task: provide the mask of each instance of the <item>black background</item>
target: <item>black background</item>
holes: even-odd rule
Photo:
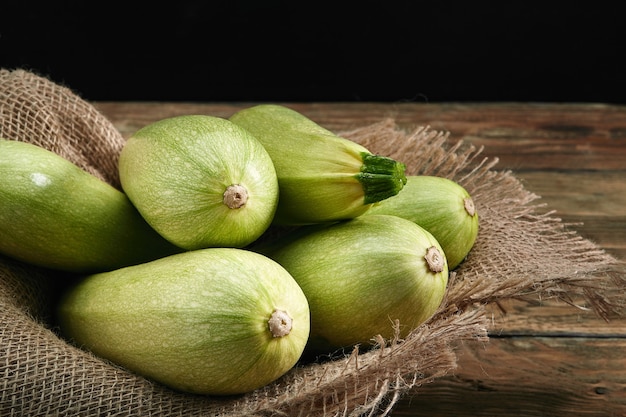
[[[6,69],[25,68],[69,87],[87,100],[230,101],[305,101],[464,102],[494,101],[626,103],[624,48],[626,21],[619,8],[581,2],[487,2],[412,1],[302,2],[277,0],[177,1],[162,5],[156,3],[42,2],[4,2],[0,22],[0,65]]]

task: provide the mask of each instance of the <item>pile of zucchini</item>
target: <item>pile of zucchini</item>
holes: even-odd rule
[[[206,115],[186,115],[159,120],[140,129],[128,139],[118,159],[122,191],[114,188],[54,153],[29,143],[0,139],[0,253],[37,266],[66,272],[74,278],[59,303],[57,316],[60,332],[69,342],[146,377],[183,392],[214,395],[246,393],[274,381],[302,360],[357,345],[367,349],[375,338],[401,338],[434,315],[444,298],[449,274],[469,254],[478,233],[478,216],[469,194],[458,184],[446,178],[405,174],[405,165],[328,131],[300,113],[280,105],[262,104],[243,109],[228,119]]]

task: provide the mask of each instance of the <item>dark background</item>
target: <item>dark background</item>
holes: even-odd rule
[[[417,1],[303,2],[275,0],[191,1],[178,0],[164,5],[127,3],[69,2],[3,2],[0,23],[0,65],[6,69],[22,68],[34,71],[70,88],[87,100],[230,101],[305,101],[466,102],[493,101],[626,103],[624,48],[626,21],[619,9],[586,2],[546,2],[475,2]]]

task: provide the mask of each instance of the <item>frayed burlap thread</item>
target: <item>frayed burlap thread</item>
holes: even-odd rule
[[[454,371],[457,361],[455,350],[461,342],[486,343],[491,317],[487,318],[486,305],[510,298],[556,297],[570,303],[582,303],[604,318],[622,311],[622,300],[614,296],[624,277],[622,264],[590,242],[581,238],[544,206],[537,203],[539,197],[525,190],[511,172],[494,170],[498,161],[480,157],[482,150],[450,139],[447,134],[424,127],[401,129],[390,118],[342,134],[376,152],[406,162],[409,173],[437,175],[456,180],[471,193],[480,217],[479,235],[471,254],[451,275],[445,299],[436,316],[401,340],[384,340],[373,334],[373,350],[336,352],[328,360],[297,366],[277,381],[249,394],[233,397],[208,397],[179,393],[134,374],[74,346],[59,337],[52,320],[54,286],[64,277],[0,256],[0,416],[121,416],[387,416],[401,396]],[[10,139],[36,143],[58,153],[111,184],[117,184],[116,159],[123,142],[115,128],[90,105],[68,90],[27,71],[0,71],[0,132]]]

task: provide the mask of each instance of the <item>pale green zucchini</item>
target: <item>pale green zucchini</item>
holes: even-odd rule
[[[394,321],[398,321],[400,325],[398,336],[403,337],[430,318],[441,304],[448,282],[448,270],[445,256],[439,244],[431,234],[411,221],[396,216],[373,215],[363,216],[326,226],[318,225],[301,227],[294,232],[259,250],[285,267],[299,284],[309,301],[311,316],[311,336],[308,350],[318,353],[356,344],[369,345],[376,334],[388,339],[394,337]]]
[[[172,243],[189,250],[211,247],[244,247],[258,238],[271,223],[276,209],[278,197],[278,184],[272,160],[262,145],[245,130],[226,119],[205,115],[183,115],[160,120],[145,126],[131,135],[121,152],[119,160],[119,170],[122,187],[138,210],[152,227]]]
[[[235,248],[209,248],[179,254],[142,264],[86,277],[73,287],[63,296],[58,309],[58,321],[63,335],[77,345],[128,369],[179,391],[201,394],[218,395],[240,394],[262,387],[283,375],[299,360],[308,340],[310,325],[310,316],[306,297],[288,272],[275,262],[257,253]]]
[[[401,192],[397,195],[373,205],[366,214],[392,214],[413,221],[427,230],[436,238],[445,252],[450,269],[456,268],[466,257],[474,245],[478,234],[479,222],[478,214],[471,196],[461,185],[454,181],[446,178],[434,176],[407,176],[407,183]]]
[[[294,110],[280,105],[262,104],[241,110],[230,117],[231,121],[247,130],[261,142],[272,158],[278,178],[280,193],[278,206],[274,221],[275,224],[292,225],[318,223],[353,218],[365,212],[371,204],[397,194],[406,182],[404,164],[390,158],[370,153],[368,149],[354,142],[338,136]]]
[[[0,139],[0,252],[24,262],[48,268],[80,273],[105,271],[144,262],[182,251],[164,239],[146,223],[124,193],[83,170],[57,154],[30,143]]]

